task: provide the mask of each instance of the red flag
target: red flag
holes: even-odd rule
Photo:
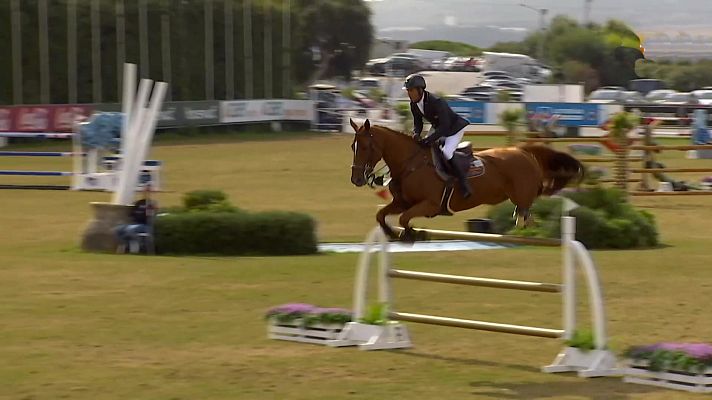
[[[376,190],[376,194],[379,198],[380,197],[385,200],[389,200],[390,197],[390,193],[388,189],[387,188],[383,188],[385,189]]]

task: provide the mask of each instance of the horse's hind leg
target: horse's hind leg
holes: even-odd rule
[[[526,226],[530,226],[532,222],[531,215],[529,208],[520,208],[519,206],[515,206],[515,210],[514,213],[513,218],[516,218],[516,227],[521,228]]]
[[[533,222],[530,211],[532,204],[538,195],[538,191],[536,192],[527,193],[527,191],[521,189],[510,195],[510,199],[515,205],[515,209],[511,218],[516,218],[516,227],[521,228],[529,225]]]

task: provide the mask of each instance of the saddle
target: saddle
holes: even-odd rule
[[[483,161],[473,153],[471,142],[461,142],[458,146],[454,154],[454,163],[461,171],[465,172],[467,178],[472,178],[484,175],[485,171],[485,167]],[[439,146],[434,146],[431,150],[433,164],[438,175],[443,181],[447,182],[454,181],[456,177],[449,164],[445,158]]]
[[[451,169],[450,165],[445,158],[440,148],[444,139],[440,139],[438,146],[434,146],[431,150],[432,158],[434,167],[439,178],[445,182],[445,188],[442,195],[440,207],[439,215],[447,216],[454,215],[449,206],[454,189],[454,185],[457,181],[457,178]],[[454,164],[463,171],[468,179],[481,176],[485,173],[485,167],[483,161],[473,153],[471,142],[462,142],[458,146],[453,156]]]

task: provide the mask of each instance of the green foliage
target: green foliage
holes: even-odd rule
[[[443,40],[431,40],[429,41],[423,41],[410,44],[410,48],[417,49],[444,51],[449,52],[457,56],[478,56],[482,54],[482,49],[465,43]]]
[[[496,43],[490,50],[525,54],[539,58],[538,47],[543,38],[544,45],[544,60],[539,60],[550,64],[557,72],[556,79],[568,83],[576,83],[583,82],[589,91],[601,85],[626,85],[629,80],[635,78],[635,59],[641,57],[639,50],[640,41],[630,28],[620,21],[611,21],[603,26],[592,24],[583,27],[570,17],[558,16],[553,18],[545,33],[535,32],[529,35],[521,42]]]
[[[368,93],[368,97],[373,100],[377,101],[378,103],[382,103],[385,99],[386,98],[386,94],[382,89],[378,88],[371,88]]]
[[[514,145],[516,140],[517,128],[525,124],[524,120],[525,114],[525,110],[518,108],[511,108],[505,110],[500,113],[499,118],[499,123],[506,129],[507,133],[507,145]]]
[[[598,72],[587,63],[575,60],[567,60],[562,64],[561,69],[564,81],[570,83],[584,83],[584,90],[588,93],[600,86]]]
[[[157,252],[164,254],[209,254],[232,255],[293,255],[312,254],[317,251],[314,220],[308,215],[290,212],[265,212],[261,213],[196,211],[188,213],[170,214],[157,218],[155,229]]]
[[[409,102],[400,102],[396,104],[395,109],[399,117],[404,130],[409,133],[413,128],[413,123],[411,110]]]
[[[341,76],[350,79],[352,71],[364,65],[368,59],[370,48],[373,40],[374,30],[370,20],[371,12],[367,3],[361,1],[345,0],[297,0],[292,2],[296,10],[298,25],[294,33],[297,57],[297,81],[309,81],[332,76]],[[317,47],[322,55],[320,61],[314,62],[311,49]]]
[[[658,246],[658,234],[653,216],[645,211],[639,211],[626,201],[624,194],[620,190],[594,187],[584,190],[561,193],[581,206],[569,213],[576,218],[576,239],[591,249],[615,249],[646,248]],[[487,216],[493,220],[493,226],[496,231],[504,233],[513,233],[519,235],[556,238],[560,237],[561,200],[557,198],[539,198],[532,207],[531,212],[534,217],[533,225],[525,229],[516,229],[512,213],[515,207],[509,202],[491,208]]]
[[[331,308],[323,308],[307,304],[287,304],[271,308],[265,315],[265,319],[273,321],[278,324],[293,324],[297,322],[304,327],[308,327],[323,324],[327,325],[334,324],[342,325],[351,321],[351,312],[345,309]]]
[[[342,89],[341,90],[341,95],[346,98],[351,99],[353,99],[355,90],[353,87],[346,87]]]
[[[701,60],[693,64],[689,62],[679,62],[675,63],[669,62],[653,62],[641,63],[636,66],[636,70],[640,76],[650,78],[663,80],[669,88],[681,91],[691,91],[706,86],[712,86],[712,61],[708,60]]]
[[[683,371],[691,373],[704,373],[708,368],[712,368],[712,346],[701,343],[688,344],[680,343],[661,343],[650,346],[633,346],[629,348],[624,352],[624,356],[637,362],[646,361],[648,365],[647,369],[653,371],[663,371],[670,370]]]
[[[579,349],[585,352],[595,349],[595,341],[594,336],[592,331],[588,330],[576,330],[571,339],[565,341],[565,344],[570,347],[574,347]]]
[[[627,135],[627,133],[639,125],[640,120],[638,116],[634,113],[624,111],[615,114],[610,120],[610,131],[612,136],[616,138],[625,138]]]
[[[499,123],[509,132],[515,132],[518,126],[522,125],[524,123],[524,119],[525,111],[519,108],[512,108],[504,110],[500,113],[499,118]]]
[[[251,3],[251,57],[241,57],[245,52],[245,0],[228,0],[233,6],[233,37],[235,57],[234,71],[234,90],[237,98],[246,98],[250,86],[253,98],[274,97],[293,92],[284,85],[309,81],[319,63],[313,60],[312,46],[320,47],[325,62],[324,77],[338,75],[347,76],[366,62],[373,37],[373,28],[370,21],[370,10],[366,2],[347,0],[295,0],[291,2],[290,54],[286,60],[282,55],[283,19],[287,9],[281,1],[257,1]],[[139,66],[149,68],[146,75],[154,79],[166,79],[170,84],[170,91],[173,101],[206,99],[205,70],[205,1],[146,0],[148,30],[145,41],[139,35],[139,1],[125,1],[125,48],[127,61],[137,63],[141,60],[140,43],[145,42],[149,49],[149,62]],[[68,80],[67,40],[57,38],[67,38],[67,1],[49,1],[47,10],[49,25],[51,73],[50,97],[52,103],[68,103],[68,89],[66,84],[53,84]],[[117,44],[121,42],[116,33],[116,0],[99,0],[100,13],[102,102],[119,101],[117,82],[122,72],[117,65]],[[36,54],[39,33],[36,1],[24,1],[20,7],[21,45],[26,49],[35,49],[25,53],[22,62],[23,72],[24,100],[26,104],[40,103],[39,74],[41,60]],[[91,23],[91,1],[77,1],[77,47],[80,51],[77,64],[78,86],[78,100],[81,104],[94,102],[92,90]],[[214,80],[214,98],[221,99],[226,97],[225,66],[225,29],[223,5],[223,1],[213,3],[213,39],[216,58]],[[5,61],[0,67],[0,104],[10,104],[12,100],[12,60],[9,21],[0,30],[0,40],[7,46],[0,46],[0,57]],[[162,39],[161,25],[163,15],[169,20],[171,77],[163,76]],[[271,93],[267,93],[263,64],[272,63]],[[9,2],[4,0],[0,6],[0,21],[11,20]],[[289,81],[284,81],[282,71],[287,66],[292,67]],[[271,44],[266,41],[265,29],[271,30]],[[271,58],[264,50],[272,47]],[[245,74],[251,68],[252,76],[248,79]]]
[[[534,56],[537,49],[533,48],[530,49],[524,42],[497,42],[487,50],[494,52],[512,53],[519,54],[525,54]]]
[[[218,204],[223,204],[228,202],[227,196],[224,192],[217,190],[197,190],[189,192],[184,195],[182,200],[184,207],[188,210],[203,210],[211,206]]]
[[[366,324],[373,325],[385,325],[387,322],[387,303],[377,303],[371,305],[366,311],[364,316],[359,322]]]
[[[276,212],[248,213],[233,206],[224,192],[216,190],[196,190],[183,195],[184,208],[174,207],[163,209],[156,221],[155,231],[157,251],[161,253],[174,254],[222,254],[227,255],[260,254],[268,255],[309,254],[316,252],[315,222],[308,215],[289,212]]]
[[[512,96],[509,90],[499,90],[497,93],[496,97],[496,101],[499,102],[507,102],[511,101]]]

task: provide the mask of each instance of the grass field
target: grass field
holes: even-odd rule
[[[271,306],[287,302],[307,302],[327,306],[350,306],[356,255],[329,254],[303,257],[154,257],[83,254],[78,249],[79,238],[90,217],[88,202],[108,200],[107,193],[0,191],[1,228],[0,255],[0,338],[0,399],[442,399],[683,399],[697,396],[622,383],[617,377],[584,381],[571,375],[555,376],[539,373],[537,368],[551,362],[561,343],[549,340],[429,326],[410,325],[415,349],[373,353],[266,340],[262,314]],[[318,219],[321,241],[361,240],[374,223],[373,215],[380,200],[368,189],[355,189],[349,182],[351,160],[348,136],[306,134],[214,135],[197,138],[165,138],[154,150],[153,157],[165,161],[165,192],[158,196],[162,205],[177,204],[185,191],[214,188],[226,191],[236,205],[251,210],[282,209],[305,211]],[[656,214],[663,245],[655,250],[593,252],[604,284],[612,349],[619,352],[629,345],[665,340],[711,341],[712,322],[708,309],[712,279],[710,244],[712,237],[712,203],[708,197],[684,198],[635,198],[635,204]],[[557,328],[561,322],[557,296],[399,281],[395,288],[399,310]],[[560,254],[554,249],[522,249],[398,255],[393,260],[398,267],[499,278],[558,281]],[[61,169],[69,160],[34,160],[0,158],[0,169]],[[485,207],[453,217],[416,221],[421,226],[461,229],[465,219],[485,214]],[[682,159],[683,153],[670,153],[662,159],[671,166],[709,166],[710,161]],[[476,146],[497,144],[490,139],[477,141]]]

